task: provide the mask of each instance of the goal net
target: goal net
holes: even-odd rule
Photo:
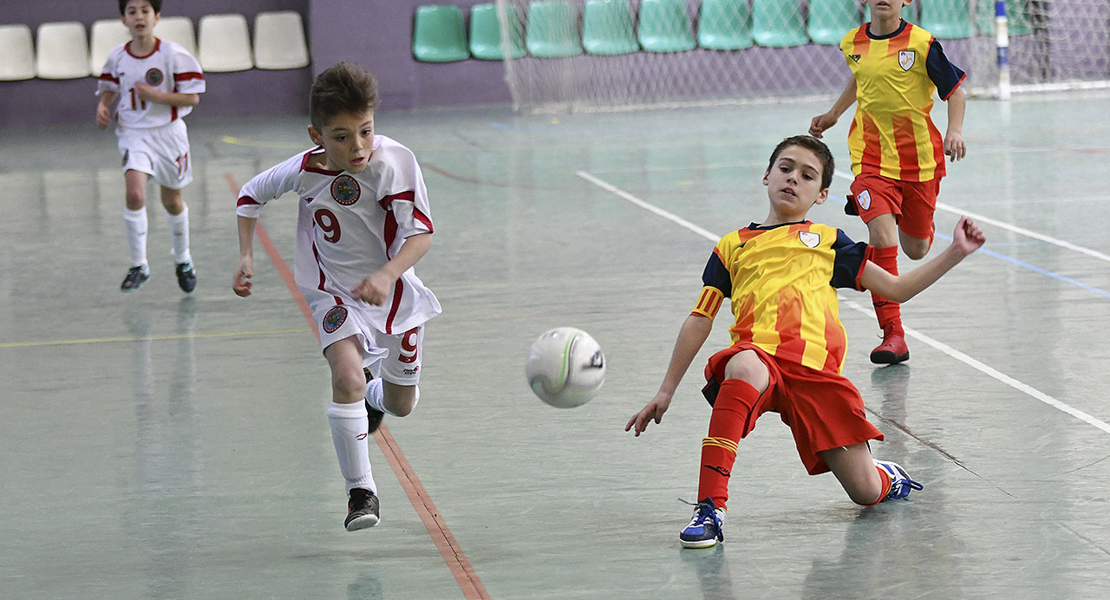
[[[851,75],[838,48],[839,40],[849,29],[870,18],[866,3],[859,0],[496,0],[503,31],[518,30],[524,51],[512,58],[510,39],[504,39],[506,77],[516,109],[525,112],[570,112],[709,105],[833,97],[841,91]],[[938,38],[950,59],[968,73],[967,89],[971,95],[998,96],[1010,82],[1014,92],[1110,86],[1110,3],[1105,0],[1005,0],[1008,36],[1001,36],[995,0],[916,0],[902,11],[906,20],[926,28]]]

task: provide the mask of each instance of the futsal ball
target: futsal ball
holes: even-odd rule
[[[604,355],[598,343],[587,332],[571,327],[559,327],[545,332],[533,344],[528,355],[525,367],[527,381],[535,394],[546,403],[557,408],[571,408],[583,405],[594,397],[604,382],[606,371]]]

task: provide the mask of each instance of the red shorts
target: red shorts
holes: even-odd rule
[[[940,178],[922,182],[901,181],[874,174],[862,174],[855,178],[850,187],[851,192],[854,196],[862,220],[867,223],[879,215],[888,214],[894,215],[900,229],[914,238],[934,240],[935,227],[933,218],[940,187]]]
[[[883,434],[867,420],[862,398],[857,388],[846,378],[840,375],[811,369],[792,362],[777,359],[751,343],[739,343],[713,355],[709,360],[705,370],[707,382],[706,395],[712,404],[716,398],[716,389],[724,379],[725,366],[731,357],[744,350],[754,349],[769,370],[770,384],[753,405],[747,407],[749,411],[741,436],[741,440],[752,431],[759,416],[769,411],[778,413],[785,424],[790,427],[801,459],[809,474],[814,475],[830,471],[828,465],[818,456],[819,452],[866,442],[873,439],[883,441]]]

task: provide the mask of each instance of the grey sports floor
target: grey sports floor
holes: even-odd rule
[[[131,296],[117,290],[128,266],[122,219],[124,185],[113,135],[88,126],[0,130],[0,599],[77,599],[806,598],[1110,598],[1110,191],[1110,97],[1070,94],[969,103],[965,131],[970,156],[950,168],[941,193],[937,247],[944,247],[960,212],[981,216],[988,245],[903,308],[912,358],[904,365],[877,369],[866,358],[878,335],[868,296],[846,290],[840,308],[851,342],[845,372],[864,394],[871,420],[887,435],[873,453],[904,465],[925,490],[869,509],[853,506],[831,475],[806,476],[786,427],[769,414],[740,446],[724,543],[711,550],[681,550],[676,537],[692,510],[677,499],[695,500],[700,446],[710,412],[699,393],[703,360],[728,342],[726,311],[662,422],[637,439],[622,428],[660,384],[678,327],[697,298],[702,268],[717,236],[765,217],[768,208],[761,180],[773,144],[804,129],[828,102],[596,115],[516,116],[507,109],[378,113],[377,130],[410,146],[423,163],[436,231],[432,249],[416,269],[445,307],[427,327],[420,407],[408,419],[390,419],[370,449],[382,501],[380,525],[354,534],[343,531],[345,500],[324,411],[331,397],[328,370],[308,323],[261,242],[256,245],[255,296],[240,300],[229,289],[238,255],[234,211],[236,186],[308,145],[304,118],[236,120],[189,119],[196,181],[186,189],[200,287],[186,298],[174,283],[167,224],[154,187],[149,192],[151,281]],[[532,396],[523,379],[523,359],[535,336],[562,324],[587,329],[606,351],[609,379],[594,402],[575,410],[551,409]],[[847,115],[826,137],[840,162],[830,201],[809,215],[866,240],[863,223],[842,213],[847,169]],[[267,207],[262,223],[284,263],[291,263],[296,199],[289,197]]]

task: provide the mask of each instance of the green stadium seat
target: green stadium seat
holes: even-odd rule
[[[805,25],[798,2],[791,0],[753,0],[752,10],[753,26],[753,35],[756,45],[770,47],[787,47],[804,45],[809,43],[809,38],[806,32]]]
[[[496,5],[492,3],[473,5],[470,13],[469,50],[472,57],[483,60],[501,60],[505,58],[502,43],[502,30]],[[519,58],[525,56],[525,51],[522,26],[514,6],[508,5],[506,9],[508,22],[512,32],[508,39],[511,58]]]
[[[839,45],[840,41],[848,32],[861,24],[861,17],[856,0],[810,0],[807,24],[807,33],[812,42],[823,45]]]
[[[413,35],[413,55],[418,61],[436,63],[455,62],[464,60],[470,57],[461,8],[453,5],[425,5],[418,6],[415,13]]]
[[[970,3],[966,0],[927,0],[922,2],[920,9],[919,25],[939,39],[951,39],[968,38],[972,35],[971,26]]]
[[[748,48],[754,44],[751,28],[751,12],[746,2],[733,0],[703,0],[700,7],[698,22],[698,44],[701,48],[716,50],[738,50]]]
[[[579,36],[575,11],[569,2],[562,0],[538,0],[529,5],[525,39],[528,52],[535,57],[555,58],[579,55],[584,52]]]
[[[650,52],[674,52],[692,50],[696,45],[686,7],[686,0],[641,0],[640,6],[638,38],[643,49]]]
[[[587,53],[597,55],[615,55],[636,52],[640,47],[635,34],[631,12],[627,0],[588,0],[584,6],[582,42]]]

